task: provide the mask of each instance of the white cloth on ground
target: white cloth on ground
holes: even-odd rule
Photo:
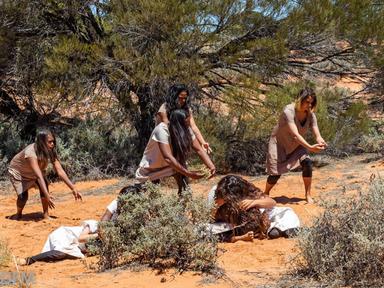
[[[62,226],[50,233],[48,237],[42,250],[42,253],[54,250],[62,252],[72,256],[80,258],[84,258],[84,254],[80,251],[78,239],[83,230],[88,226],[90,229],[90,233],[96,233],[97,231],[98,221],[94,220],[87,220],[82,223],[82,226]]]
[[[267,210],[269,219],[271,222],[268,232],[273,228],[276,228],[283,232],[287,230],[300,227],[300,221],[297,215],[292,208],[288,207],[280,207],[276,206]],[[214,234],[222,233],[233,229],[232,225],[228,223],[222,222],[217,222],[209,224],[209,230]],[[213,207],[215,204],[215,194],[217,186],[218,185],[214,185],[208,194],[208,204]],[[266,209],[260,209],[261,213]]]

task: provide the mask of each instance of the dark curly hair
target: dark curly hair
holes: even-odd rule
[[[252,230],[257,238],[262,239],[267,237],[267,231],[270,225],[270,223],[267,212],[265,210],[262,214],[258,208],[251,208],[246,211],[239,209],[239,203],[243,200],[247,198],[259,199],[264,197],[264,193],[253,184],[238,176],[232,175],[228,175],[221,179],[218,184],[216,189],[215,198],[221,198],[224,200],[225,204],[218,209],[215,217],[216,221],[222,221],[230,223],[236,227],[233,232],[233,235],[242,235]]]

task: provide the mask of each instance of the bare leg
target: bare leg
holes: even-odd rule
[[[43,209],[43,218],[45,219],[49,219],[49,209],[48,202],[41,190],[39,184],[38,186],[39,188],[41,201]],[[48,180],[44,177],[45,185],[46,183],[47,191],[49,192],[48,184]]]
[[[237,242],[238,241],[253,241],[254,237],[254,232],[252,231],[250,231],[244,234],[239,236],[235,236],[231,237],[230,242],[233,243]]]
[[[306,200],[308,204],[313,204],[314,202],[311,196],[311,185],[312,177],[303,177],[304,186],[305,188],[305,192]]]
[[[28,199],[28,191],[29,190],[25,191],[19,195],[18,196],[16,203],[17,209],[17,214],[12,217],[12,219],[19,220],[22,218],[22,212]]]
[[[264,193],[268,195],[269,195],[270,191],[274,186],[276,184],[273,184],[266,182],[265,191]]]

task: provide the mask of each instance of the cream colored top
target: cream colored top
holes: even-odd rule
[[[38,159],[37,158],[35,147],[35,143],[29,145],[16,155],[14,157],[11,161],[8,170],[13,177],[18,180],[35,180],[38,178],[27,159],[32,158]],[[45,171],[48,165],[48,162],[44,161],[38,163],[41,170],[44,175]]]

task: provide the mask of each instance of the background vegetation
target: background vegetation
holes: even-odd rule
[[[337,287],[345,286],[356,287],[382,287],[384,283],[383,274],[384,270],[383,257],[383,226],[384,214],[381,205],[384,195],[384,181],[380,179],[373,183],[368,193],[362,194],[357,197],[339,197],[336,202],[325,204],[323,214],[317,218],[312,227],[306,228],[300,236],[298,246],[301,252],[298,264],[298,274],[313,277],[328,286]]]
[[[269,134],[283,108],[305,84],[315,86],[321,100],[318,111],[319,124],[325,139],[331,143],[327,153],[338,156],[351,152],[356,145],[362,143],[359,148],[375,150],[375,143],[359,142],[359,138],[370,129],[366,111],[373,106],[382,107],[382,97],[365,104],[355,102],[355,98],[363,93],[382,95],[383,54],[383,5],[372,1],[346,0],[265,1],[223,0],[194,1],[88,0],[73,1],[53,0],[5,0],[0,3],[0,153],[0,175],[5,175],[6,165],[17,151],[32,141],[38,127],[48,126],[59,135],[61,157],[73,178],[96,178],[131,174],[137,164],[154,125],[153,117],[162,102],[169,86],[177,82],[185,82],[190,88],[199,127],[215,150],[213,157],[220,172],[234,171],[255,174],[263,171],[266,146]],[[329,89],[323,83],[346,77],[362,84],[362,90],[356,93]]]

